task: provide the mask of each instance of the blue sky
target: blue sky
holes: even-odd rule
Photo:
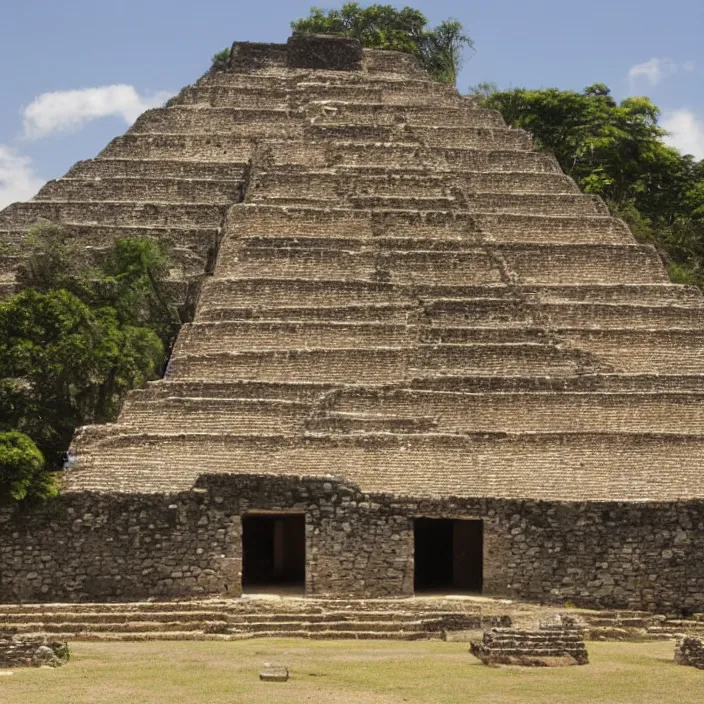
[[[142,109],[158,104],[207,70],[212,54],[236,40],[279,42],[288,38],[290,20],[307,14],[311,0],[236,1],[128,0],[110,3],[99,0],[6,0],[0,14],[0,207],[14,200],[29,198],[45,180],[61,176],[76,160],[92,157],[113,137],[123,132]],[[595,82],[606,82],[619,99],[630,94],[649,95],[663,110],[663,122],[672,133],[671,143],[704,159],[704,43],[700,40],[704,19],[703,0],[672,0],[664,5],[653,0],[592,0],[588,4],[571,0],[535,0],[531,3],[499,0],[471,3],[446,0],[409,0],[408,4],[423,11],[433,24],[451,16],[461,20],[475,41],[477,51],[466,64],[457,86],[462,90],[481,81],[495,81],[501,88],[516,86],[580,89]],[[320,0],[321,7],[339,6]]]

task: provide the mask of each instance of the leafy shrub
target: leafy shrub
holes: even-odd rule
[[[366,47],[404,52],[414,55],[421,66],[439,81],[454,84],[462,65],[464,49],[473,48],[473,41],[464,32],[462,23],[452,19],[444,21],[434,29],[427,29],[428,20],[420,11],[407,7],[400,10],[391,5],[376,4],[363,8],[356,2],[349,2],[342,5],[340,10],[325,10],[315,7],[311,8],[309,16],[291,22],[294,31],[317,34],[326,34],[356,38]]]
[[[226,70],[229,64],[230,54],[231,52],[229,48],[226,48],[213,55],[212,59],[211,70],[216,71]]]
[[[46,469],[43,455],[32,440],[25,434],[15,431],[0,433],[0,502],[13,502],[36,499],[43,500],[56,495],[57,489],[52,474]]]

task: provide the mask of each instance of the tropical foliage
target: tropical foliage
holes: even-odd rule
[[[77,426],[115,420],[125,392],[159,376],[180,325],[179,315],[163,282],[168,274],[168,255],[156,241],[142,239],[117,240],[97,265],[88,259],[85,248],[78,249],[60,228],[47,224],[33,231],[29,254],[18,275],[22,291],[0,304],[0,432],[20,431],[33,440],[51,468],[58,468]]]
[[[428,29],[428,20],[420,11],[407,7],[400,10],[391,5],[374,4],[363,9],[358,2],[344,3],[340,10],[325,10],[315,7],[311,8],[310,15],[292,22],[292,28],[299,32],[338,35],[359,39],[364,47],[398,51],[413,54],[418,60],[421,66],[427,70],[437,79],[453,85],[462,66],[464,49],[473,49],[473,41],[464,31],[462,23],[452,19],[446,20],[433,29]]]
[[[595,84],[580,92],[559,90],[554,88],[540,90],[514,89],[500,92],[490,84],[480,84],[471,90],[489,107],[499,110],[509,125],[526,129],[533,134],[536,147],[554,154],[563,170],[575,179],[583,191],[600,195],[605,199],[614,214],[625,219],[639,239],[655,244],[661,252],[674,281],[704,285],[704,162],[696,162],[692,156],[683,155],[662,141],[666,133],[658,124],[660,110],[646,97],[631,97],[617,102],[604,84]]]
[[[29,437],[19,432],[0,432],[0,502],[17,501],[28,499],[45,499],[55,495],[57,490],[52,474],[46,468],[43,455]]]

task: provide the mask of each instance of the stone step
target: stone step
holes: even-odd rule
[[[232,253],[233,245],[241,248],[241,243],[225,240],[214,275],[219,278],[258,278],[264,270],[270,279],[326,279],[379,281],[407,285],[480,285],[499,284],[509,277],[521,284],[580,284],[611,283],[646,284],[667,281],[667,275],[655,250],[649,246],[535,245],[498,246],[462,251],[387,251],[382,254],[372,251],[347,251],[327,249],[263,247],[241,249],[238,254]]]
[[[340,393],[328,401],[329,414],[376,414],[398,418],[416,419],[420,414],[437,419],[437,432],[456,433],[479,432],[617,432],[704,433],[704,392],[653,392],[649,393],[587,392],[497,392],[473,393],[400,390],[388,391],[358,389]],[[605,625],[612,620],[590,618],[590,626]],[[634,625],[640,619],[631,619],[627,625]]]
[[[403,124],[394,126],[374,125],[363,125],[318,122],[304,127],[302,135],[305,140],[314,141],[372,142],[414,144],[431,147],[501,149],[518,151],[531,149],[530,135],[524,131],[508,128],[487,128],[436,126],[414,126]]]
[[[345,620],[309,621],[304,618],[292,620],[252,620],[245,623],[231,623],[225,620],[201,621],[179,620],[175,621],[159,620],[102,621],[78,620],[35,623],[13,623],[11,627],[19,634],[34,633],[40,630],[50,636],[59,633],[73,632],[78,636],[83,632],[122,634],[128,633],[135,634],[146,632],[177,633],[196,632],[219,634],[255,634],[274,630],[285,633],[290,632],[324,633],[330,631],[354,633],[358,632],[393,633],[412,631],[440,634],[442,621],[437,619],[438,625],[435,629],[428,627],[428,622],[418,618],[401,621],[397,620]]]
[[[608,210],[600,198],[581,194],[530,193],[526,194],[502,193],[475,193],[457,192],[450,196],[386,196],[374,195],[360,196],[352,195],[343,200],[340,205],[346,202],[352,207],[364,210],[418,210],[424,212],[431,210],[460,210],[472,213],[557,216],[608,216]],[[317,201],[311,199],[310,205],[316,207]]]
[[[423,433],[434,432],[439,426],[435,419],[426,415],[419,415],[405,418],[379,414],[368,414],[331,412],[324,415],[318,415],[311,418],[306,422],[306,430],[313,433],[336,434],[362,434],[388,432],[397,434],[404,433]]]
[[[365,436],[307,436],[303,439],[220,435],[128,435],[110,438],[95,445],[88,455],[79,457],[79,466],[67,476],[67,491],[129,491],[134,493],[189,490],[207,465],[209,474],[231,474],[234,466],[239,474],[260,473],[263,465],[271,475],[340,476],[359,485],[364,493],[407,491],[412,496],[454,497],[461,488],[473,496],[506,499],[530,498],[560,501],[654,501],[687,500],[702,491],[703,482],[697,459],[704,449],[704,438],[691,436],[632,434],[483,434],[469,436],[447,435],[370,434]],[[672,480],[665,488],[656,480],[666,471],[672,473]],[[520,491],[516,486],[517,466],[522,474]],[[563,481],[566,474],[572,478],[570,482]]]
[[[677,311],[691,307],[694,311],[704,308],[704,301],[698,288],[671,284],[615,285],[592,284],[576,285],[512,285],[501,283],[482,286],[411,285],[384,283],[361,280],[273,278],[232,279],[227,278],[210,278],[204,283],[198,316],[206,316],[209,310],[245,308],[260,309],[294,306],[321,306],[344,307],[352,301],[359,306],[397,306],[419,311],[422,307],[431,318],[448,316],[448,320],[462,319],[476,308],[476,317],[484,321],[501,314],[507,322],[533,306],[544,305],[552,316],[563,307],[580,306],[611,307],[647,305],[655,308],[666,307]],[[634,311],[633,318],[640,315]]]
[[[571,346],[597,356],[604,364],[609,365],[617,372],[636,373],[666,373],[675,368],[680,374],[704,374],[704,331],[699,329],[683,330],[559,330],[559,336]]]
[[[257,108],[264,106],[270,109],[285,110],[289,109],[291,104],[291,89],[282,83],[277,85],[244,85],[237,87],[216,86],[200,87],[198,84],[184,88],[173,101],[172,105],[187,106],[202,106],[218,108]]]
[[[181,329],[173,354],[177,355],[193,353],[198,354],[255,350],[261,349],[280,350],[303,348],[320,348],[377,347],[381,340],[386,347],[409,346],[420,339],[417,331],[405,325],[391,325],[372,323],[350,323],[328,322],[298,323],[259,321],[228,321],[224,322],[198,322],[184,325]]]
[[[472,393],[573,392],[578,393],[597,392],[614,393],[697,392],[701,391],[701,376],[697,374],[672,374],[596,372],[587,371],[575,378],[563,377],[549,378],[537,376],[525,376],[504,374],[500,373],[491,377],[484,377],[473,375],[451,375],[409,379],[404,385],[410,389],[429,391]]]
[[[217,300],[211,298],[207,306],[199,309],[198,322],[253,320],[285,322],[308,322],[373,323],[388,325],[405,325],[411,318],[415,318],[419,312],[416,306],[410,305],[381,304],[336,306],[316,305],[312,301],[310,306],[233,307],[218,304]]]
[[[143,632],[112,633],[89,631],[74,632],[70,631],[53,633],[52,637],[60,641],[83,641],[110,642],[119,641],[130,642],[177,641],[229,641],[256,638],[293,638],[337,640],[341,639],[378,640],[417,640],[440,639],[442,634],[422,631],[408,631],[390,632],[336,631],[332,630],[317,632],[305,630],[287,631],[275,630],[253,633],[246,632],[231,634],[213,634],[196,631],[181,631],[163,632],[159,631]],[[40,632],[26,635],[42,635]]]
[[[381,102],[353,102],[336,100],[325,97],[320,100],[307,103],[302,108],[303,115],[313,123],[321,122],[330,123],[338,122],[349,125],[394,125],[407,124],[415,126],[437,125],[479,128],[505,128],[505,122],[498,111],[465,106],[458,101],[453,105],[391,105]]]
[[[210,161],[125,158],[98,158],[77,162],[68,172],[64,178],[82,179],[149,178],[209,180],[243,182],[247,165],[246,161]]]
[[[286,209],[281,206],[245,203],[236,205],[228,222],[228,232],[237,238],[254,236],[318,238],[329,241],[342,238],[362,240],[380,237],[435,242],[439,245],[449,241],[463,242],[468,246],[481,243],[512,244],[524,243],[549,244],[635,244],[634,239],[623,222],[604,215],[582,215],[578,216],[501,213],[471,213],[459,211],[381,210],[358,210],[339,208],[290,207]]]
[[[254,173],[250,194],[252,202],[269,198],[305,198],[336,201],[372,194],[378,196],[412,197],[421,195],[432,198],[449,196],[462,199],[465,193],[519,194],[536,193],[540,196],[550,194],[578,194],[575,182],[562,174],[521,172],[485,173],[462,171],[419,173],[408,172],[397,169],[376,174],[358,168],[344,169],[339,167],[323,170],[306,172],[296,168],[279,167]]]
[[[264,136],[268,133],[281,139],[282,133],[295,120],[289,109],[245,108],[215,108],[200,106],[177,105],[169,108],[159,108],[148,110],[141,114],[130,129],[129,133],[158,133],[199,134],[236,132],[243,134],[260,134]]]
[[[231,399],[266,399],[275,400],[279,399],[310,404],[315,403],[334,388],[334,384],[326,383],[268,382],[248,381],[206,382],[177,382],[166,380],[147,383],[146,388],[132,390],[127,396],[123,406],[123,413],[127,413],[133,403],[154,401],[180,397],[186,398]]]
[[[356,599],[313,597],[261,598],[247,594],[239,598],[210,599],[178,601],[42,603],[20,603],[0,604],[0,618],[8,617],[49,618],[59,617],[65,620],[93,616],[113,620],[138,614],[149,614],[149,620],[159,620],[154,614],[166,615],[168,620],[177,620],[170,614],[193,615],[201,618],[215,614],[242,620],[287,620],[303,615],[308,619],[331,620],[343,620],[348,617],[357,618],[357,614],[368,614],[367,618],[417,618],[416,613],[427,614],[433,617],[453,617],[458,614],[469,617],[480,617],[493,624],[493,619],[506,617],[483,616],[483,604],[468,600],[438,597],[433,599],[417,598],[384,598]],[[156,382],[151,386],[164,386],[163,382]]]
[[[459,96],[456,89],[425,77],[396,77],[382,74],[335,71],[318,71],[314,74],[307,70],[295,71],[289,70],[285,73],[272,74],[228,71],[207,74],[196,82],[195,87],[201,88],[222,87],[237,89],[244,87],[258,87],[267,88],[284,87],[305,91],[313,87],[325,87],[326,90],[337,86],[342,87],[377,88],[387,92],[391,91],[417,95],[425,94]]]
[[[700,305],[646,305],[618,303],[547,302],[531,299],[515,300],[479,298],[458,299],[424,300],[423,305],[426,320],[438,326],[491,326],[508,327],[540,324],[550,329],[571,328],[621,329],[632,328],[654,329],[659,328],[704,328],[704,311]]]
[[[412,349],[374,348],[264,350],[233,353],[212,353],[208,355],[172,355],[167,379],[177,381],[193,380],[226,381],[234,378],[244,380],[354,383],[398,383],[415,377],[471,374],[475,375],[510,374],[518,375],[547,374],[558,376],[575,374],[580,369],[598,366],[596,359],[577,350],[561,350],[548,344],[502,344],[422,346]]]
[[[184,427],[198,428],[199,432],[228,432],[246,435],[294,435],[303,432],[306,419],[311,412],[311,406],[300,402],[265,399],[238,399],[169,398],[156,401],[135,401],[124,407],[119,419],[120,426],[130,426],[146,432],[171,430],[180,433]]]
[[[118,159],[178,160],[185,162],[200,161],[215,163],[249,162],[255,149],[256,137],[237,134],[184,134],[164,133],[138,134],[129,132],[112,140],[100,154],[97,160]]]
[[[486,173],[498,173],[510,171],[563,174],[553,156],[541,152],[491,149],[448,147],[388,142],[339,141],[331,142],[307,142],[265,140],[261,143],[265,150],[270,164],[284,166],[298,165],[308,168],[319,168],[332,167],[366,169],[394,168],[452,169],[460,172],[464,170]]]
[[[45,220],[65,224],[69,226],[97,224],[111,226],[143,226],[190,228],[220,228],[228,207],[223,204],[201,203],[126,202],[70,201],[32,201],[11,205],[0,212],[0,229],[16,230],[29,228],[41,220]]]
[[[229,204],[241,200],[244,182],[233,180],[224,181],[174,178],[118,177],[114,178],[102,177],[98,179],[64,178],[48,182],[35,197],[35,201],[111,201],[177,203],[202,203]]]

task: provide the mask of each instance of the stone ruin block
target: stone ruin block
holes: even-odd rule
[[[471,641],[470,652],[486,665],[494,666],[503,665],[513,665],[531,667],[558,667],[588,664],[588,655],[584,641],[584,630],[574,618],[561,616],[555,622],[540,624],[537,630],[523,630],[512,628],[496,628],[484,633],[482,641]]]
[[[261,681],[272,682],[286,682],[289,678],[289,672],[287,667],[281,665],[270,663],[265,663],[263,666],[259,676]]]
[[[69,648],[67,643],[49,641],[44,638],[31,638],[17,637],[13,631],[2,631],[0,635],[0,668],[31,667],[39,667],[43,666],[58,667],[67,663],[69,659]]]
[[[318,70],[357,71],[362,70],[363,50],[360,42],[356,39],[341,37],[295,33],[288,41],[288,68],[296,68]]]
[[[704,639],[689,636],[685,636],[678,641],[675,649],[674,662],[677,664],[689,666],[704,670]]]

